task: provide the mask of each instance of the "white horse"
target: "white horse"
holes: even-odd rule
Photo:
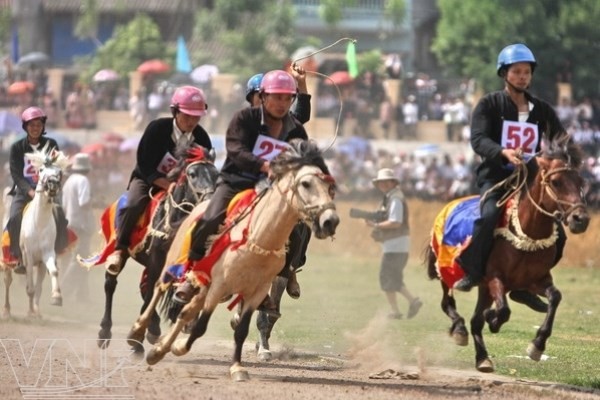
[[[55,197],[60,193],[62,174],[69,164],[69,160],[61,151],[49,150],[45,147],[40,151],[24,154],[32,166],[37,171],[38,179],[34,197],[24,210],[21,226],[20,243],[23,264],[26,268],[26,288],[29,299],[29,316],[39,316],[39,300],[41,296],[43,281],[47,270],[51,278],[52,294],[51,305],[62,306],[62,298],[58,278],[58,269],[56,261],[55,244],[57,229],[53,214],[53,210],[56,205]],[[34,286],[34,267],[37,267],[36,281]]]

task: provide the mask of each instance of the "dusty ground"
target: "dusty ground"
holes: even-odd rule
[[[246,382],[233,383],[228,376],[229,364],[233,344],[208,334],[196,343],[190,355],[180,358],[169,355],[160,363],[152,367],[147,366],[142,358],[131,357],[124,341],[128,326],[121,324],[113,328],[114,341],[107,352],[98,351],[95,342],[99,305],[78,304],[67,314],[50,313],[40,320],[32,320],[25,317],[23,298],[13,293],[14,318],[0,323],[0,399],[84,398],[89,399],[159,399],[170,398],[223,399],[261,399],[275,395],[291,399],[332,400],[345,399],[447,399],[451,398],[478,399],[600,399],[600,392],[586,392],[576,388],[541,382],[528,382],[495,375],[433,367],[427,365],[393,366],[368,362],[358,350],[339,355],[276,347],[276,359],[269,363],[258,363],[254,354],[254,344],[249,340],[243,356],[252,378]],[[426,239],[433,216],[438,209],[438,205],[411,203],[414,254],[419,254]],[[333,243],[324,244],[314,241],[315,249],[328,245],[329,251],[347,251],[348,247],[361,254],[377,251],[371,246],[356,247],[355,234],[363,225],[344,217],[343,224],[348,224]],[[566,257],[573,263],[595,263],[594,252],[597,235],[587,233],[588,237],[570,238]],[[346,217],[350,204],[339,204],[341,216]],[[598,232],[597,221],[593,220],[589,232]],[[123,308],[116,308],[115,313],[123,312]],[[13,285],[15,291],[23,290]],[[134,297],[131,304],[138,304]]]

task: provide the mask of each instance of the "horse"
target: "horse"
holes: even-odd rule
[[[57,228],[54,222],[54,208],[58,205],[57,198],[60,194],[62,176],[64,171],[70,163],[67,156],[60,151],[52,150],[46,147],[40,150],[25,154],[25,158],[30,162],[31,167],[35,169],[38,180],[36,185],[34,197],[24,210],[21,224],[20,243],[23,264],[26,268],[26,290],[29,297],[29,315],[39,317],[39,302],[41,295],[43,282],[47,271],[51,280],[51,305],[62,306],[62,297],[58,277],[59,272],[56,260],[55,243],[57,235]],[[7,298],[10,282],[5,279],[7,283]],[[10,313],[9,305],[7,312]]]
[[[504,216],[496,229],[492,250],[486,265],[486,275],[478,286],[478,298],[470,323],[475,350],[475,367],[481,372],[494,372],[494,366],[489,357],[483,338],[482,331],[486,321],[492,333],[498,333],[503,324],[508,321],[511,313],[506,296],[514,293],[524,290],[536,295],[546,297],[548,304],[538,300],[545,307],[536,307],[530,302],[520,301],[536,311],[545,313],[545,318],[527,349],[528,357],[536,361],[540,360],[552,331],[554,320],[562,295],[554,283],[551,271],[556,262],[558,229],[556,224],[566,224],[572,234],[579,234],[586,230],[590,219],[583,197],[583,180],[580,174],[581,154],[575,144],[555,139],[527,163],[515,168],[514,172],[509,179],[516,185],[508,193]],[[452,285],[464,274],[455,260],[468,240],[457,231],[463,229],[458,221],[462,219],[473,221],[475,217],[452,212],[471,201],[475,206],[470,208],[472,213],[479,213],[478,196],[449,203],[440,213],[433,228],[431,242],[425,252],[428,274],[431,279],[440,279],[443,293],[441,306],[452,322],[449,332],[456,344],[464,346],[468,345],[468,334],[464,320],[457,311]]]
[[[230,243],[217,256],[211,271],[195,274],[199,279],[204,273],[204,284],[188,304],[183,307],[170,331],[151,348],[146,357],[147,364],[153,365],[162,359],[169,350],[179,356],[186,354],[196,339],[205,333],[210,317],[221,300],[237,293],[236,301],[243,297],[243,306],[239,323],[234,331],[235,347],[230,373],[234,380],[248,380],[248,373],[241,365],[242,346],[247,336],[252,314],[264,299],[271,284],[284,265],[287,239],[299,220],[311,225],[316,238],[322,239],[333,236],[339,221],[333,200],[335,184],[332,177],[323,172],[326,168],[322,156],[315,143],[308,141],[292,140],[288,150],[283,152],[270,163],[274,180],[270,187],[259,192],[255,200],[230,219],[231,223],[213,240],[211,249],[205,258],[213,255],[212,251],[223,243]],[[127,338],[134,341],[141,336],[149,316],[149,309],[134,324]],[[192,328],[189,338],[176,340],[178,333],[199,313],[199,318]],[[167,289],[164,284],[156,284],[152,303],[155,307]],[[168,275],[169,259],[176,259],[179,250],[172,246],[162,278]],[[184,222],[183,226],[192,226],[192,222]],[[167,309],[171,298],[167,297]]]
[[[175,167],[169,171],[167,178],[173,182],[168,191],[159,193],[153,200],[156,204],[144,236],[134,247],[130,252],[129,256],[142,265],[144,269],[140,286],[143,303],[140,313],[144,312],[152,297],[152,291],[146,289],[153,287],[159,276],[170,245],[179,226],[183,220],[192,210],[196,204],[201,202],[213,193],[218,173],[213,161],[215,157],[205,149],[195,145],[176,149],[176,156],[179,161]],[[105,298],[105,309],[100,325],[97,344],[101,348],[108,347],[112,334],[112,308],[113,298],[117,283],[117,278],[121,271],[116,276],[106,271],[104,284]],[[86,260],[80,258],[80,262],[85,266],[97,265],[103,262],[114,247],[114,234],[110,229],[102,229],[106,240],[113,247],[107,244],[101,256],[92,257]],[[160,323],[160,316],[154,312],[146,338],[150,343],[154,343],[161,334]],[[139,352],[144,351],[141,341],[133,345],[134,351]],[[115,214],[109,206],[103,215]]]

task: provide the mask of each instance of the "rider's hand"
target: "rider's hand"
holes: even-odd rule
[[[301,66],[295,63],[292,66],[291,71],[292,75],[296,81],[297,82],[298,90],[299,93],[307,93],[306,77],[306,73],[305,69]]]
[[[522,163],[522,149],[518,148],[519,149],[510,149],[506,148],[502,150],[502,155],[508,162],[514,164],[512,165],[517,165]]]

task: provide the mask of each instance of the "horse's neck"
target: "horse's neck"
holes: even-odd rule
[[[52,199],[46,196],[43,191],[37,191],[40,189],[36,187],[36,191],[34,196],[28,207],[28,209],[34,217],[35,221],[41,220],[46,222],[48,215],[52,215],[53,208],[53,204]]]
[[[277,250],[284,247],[293,229],[299,218],[298,212],[292,206],[290,201],[287,197],[291,195],[291,192],[287,191],[280,186],[283,182],[278,182],[272,187],[260,201],[250,217],[249,240],[266,250]]]
[[[522,230],[527,236],[533,239],[540,239],[545,238],[552,234],[554,227],[554,220],[549,216],[541,212],[534,203],[534,201],[539,203],[544,194],[543,189],[537,180],[528,187],[530,197],[525,193],[520,199],[519,201],[517,214],[519,223]]]

